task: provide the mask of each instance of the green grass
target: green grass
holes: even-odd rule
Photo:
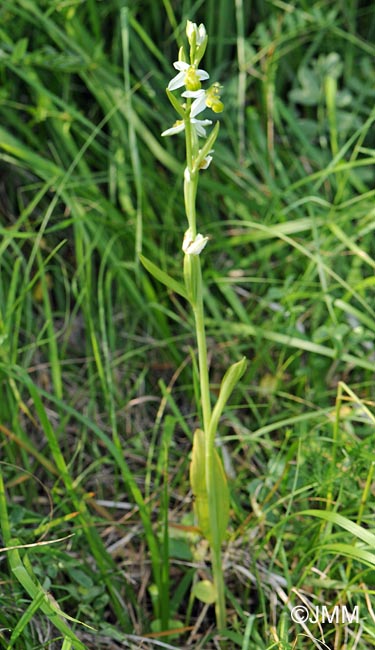
[[[187,19],[205,23],[210,37],[204,64],[222,85],[225,106],[213,165],[201,177],[198,206],[201,229],[211,236],[203,267],[212,391],[215,398],[224,369],[245,354],[250,364],[219,425],[220,448],[230,483],[231,521],[223,551],[228,610],[226,643],[242,650],[310,650],[316,637],[332,650],[374,647],[374,512],[373,499],[375,391],[374,98],[375,12],[371,2],[294,1],[212,2],[61,2],[57,0],[3,0],[0,7],[0,454],[1,462],[0,647],[9,650],[137,648],[218,648],[213,608],[191,598],[193,583],[211,577],[207,549],[194,526],[188,476],[192,434],[198,423],[196,357],[192,319],[183,297],[155,281],[140,264],[141,252],[182,285],[182,243],[185,222],[182,189],[183,139],[160,139],[175,118],[165,93]],[[361,624],[297,625],[290,617],[291,606],[359,606]],[[175,631],[159,637],[160,622]]]

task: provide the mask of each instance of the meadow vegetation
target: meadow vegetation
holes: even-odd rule
[[[357,0],[182,0],[67,0],[1,0],[0,11],[0,647],[5,650],[208,649],[272,650],[364,650],[375,646],[375,524],[374,520],[375,418],[375,182],[375,8],[373,2]],[[245,355],[249,363],[219,423],[218,450],[227,474],[230,493],[230,521],[222,549],[227,611],[226,628],[219,636],[212,604],[199,601],[193,585],[211,578],[209,551],[194,518],[189,472],[193,434],[200,421],[196,344],[192,314],[183,296],[154,279],[139,262],[142,254],[179,283],[183,282],[181,245],[186,226],[183,196],[184,138],[161,138],[177,117],[165,93],[179,46],[185,43],[186,19],[205,24],[209,38],[203,66],[222,87],[223,110],[213,163],[201,175],[197,206],[200,226],[210,238],[202,258],[209,369],[213,403],[225,369]],[[293,620],[292,609],[299,606],[314,618],[317,607],[360,612],[358,622]]]

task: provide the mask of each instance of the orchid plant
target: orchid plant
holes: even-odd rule
[[[184,173],[184,198],[188,227],[183,237],[182,250],[184,254],[183,270],[184,276],[184,286],[142,256],[143,265],[158,279],[189,302],[194,316],[195,332],[197,344],[200,394],[198,408],[202,413],[201,426],[194,432],[190,477],[197,523],[202,535],[208,540],[211,552],[212,580],[199,582],[194,585],[194,594],[205,602],[215,603],[215,607],[218,630],[223,631],[226,622],[225,593],[221,551],[229,520],[229,492],[223,464],[215,446],[216,433],[223,410],[235,386],[245,371],[246,363],[245,357],[232,365],[224,374],[216,403],[212,405],[209,376],[203,297],[203,283],[200,256],[210,238],[197,231],[196,199],[200,172],[209,166],[213,158],[214,146],[219,130],[218,121],[207,135],[207,127],[212,126],[212,119],[197,119],[207,108],[216,113],[223,112],[224,106],[220,96],[221,85],[214,83],[205,90],[201,84],[209,80],[209,73],[199,67],[206,49],[208,38],[204,25],[187,21],[186,32],[189,48],[189,57],[187,57],[184,48],[180,48],[178,60],[173,65],[177,72],[166,88],[167,95],[179,118],[173,125],[162,133],[163,137],[184,133],[186,146],[186,167]],[[182,89],[179,99],[174,93]]]

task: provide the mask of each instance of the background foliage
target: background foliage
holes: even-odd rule
[[[213,165],[202,177],[198,199],[202,231],[211,235],[204,270],[213,391],[226,367],[245,353],[251,363],[221,426],[221,449],[231,484],[231,523],[225,553],[228,606],[228,638],[233,648],[311,648],[311,635],[335,649],[373,647],[375,631],[371,600],[374,588],[373,497],[374,441],[374,184],[375,10],[372,2],[315,0],[311,2],[205,0],[196,2],[3,0],[0,6],[0,382],[1,470],[5,486],[1,499],[2,547],[32,545],[1,555],[0,647],[15,648],[217,647],[212,610],[189,596],[194,579],[208,576],[207,553],[193,525],[187,479],[192,432],[196,423],[193,326],[183,299],[159,286],[139,265],[140,251],[179,280],[181,276],[184,213],[182,195],[183,141],[159,138],[175,117],[165,94],[187,19],[205,23],[210,38],[204,62],[213,80],[222,83],[225,106]],[[299,626],[290,619],[290,606],[298,604],[360,606],[360,625]],[[68,631],[56,625],[56,601],[63,612],[96,630],[68,620]],[[157,636],[170,620],[179,635]]]

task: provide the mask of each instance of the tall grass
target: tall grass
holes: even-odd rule
[[[164,92],[177,44],[182,42],[186,19],[204,22],[211,37],[207,53],[212,79],[223,83],[225,106],[212,174],[202,177],[198,208],[205,231],[211,235],[210,252],[203,269],[208,320],[208,354],[213,392],[227,366],[245,354],[251,362],[231,408],[220,422],[220,447],[231,490],[231,524],[225,544],[224,571],[228,606],[227,642],[234,648],[309,648],[320,640],[333,650],[367,648],[374,644],[373,575],[374,323],[374,8],[370,2],[287,2],[109,2],[65,3],[49,0],[3,0],[0,9],[0,231],[0,331],[1,531],[0,647],[8,649],[139,647],[218,647],[212,608],[190,598],[192,583],[209,575],[206,551],[194,522],[187,478],[192,434],[197,422],[191,367],[196,363],[191,318],[182,297],[154,282],[138,263],[140,251],[180,282],[182,258],[177,255],[185,227],[181,195],[183,142],[163,143],[159,135],[175,117]],[[361,624],[297,625],[290,617],[291,606],[360,605]],[[174,620],[175,629],[163,635],[159,621]]]

